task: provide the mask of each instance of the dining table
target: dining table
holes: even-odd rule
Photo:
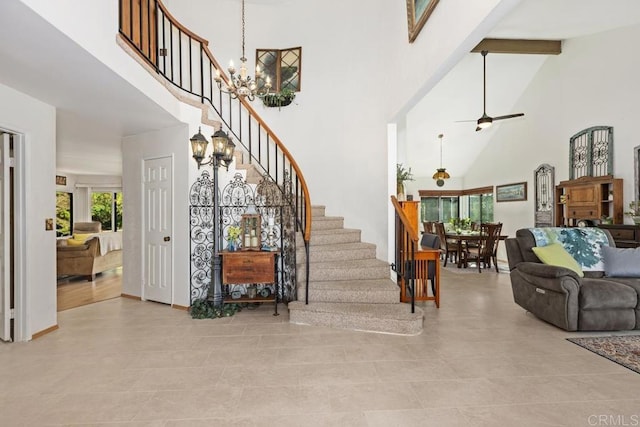
[[[462,248],[469,242],[477,242],[481,240],[486,238],[486,236],[482,235],[480,231],[471,231],[463,230],[459,232],[455,231],[450,231],[445,233],[445,237],[449,240],[454,240],[457,244],[457,267],[462,269]],[[509,236],[500,234],[499,241],[504,240]]]

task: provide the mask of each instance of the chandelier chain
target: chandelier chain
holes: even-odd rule
[[[229,82],[223,86],[223,79],[221,75],[220,70],[216,70],[216,75],[214,79],[221,92],[230,94],[232,99],[243,98],[253,101],[257,95],[259,97],[268,93],[272,86],[269,75],[265,78],[263,72],[256,66],[255,76],[254,80],[248,73],[246,64],[247,60],[245,54],[245,0],[241,0],[241,10],[242,54],[239,70],[231,62],[228,68],[229,74]]]
[[[241,60],[246,61],[245,52],[245,2],[246,1],[242,0],[242,9],[241,13],[242,17],[242,56]]]

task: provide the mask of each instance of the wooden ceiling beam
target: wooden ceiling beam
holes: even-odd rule
[[[561,53],[561,40],[539,40],[517,39],[494,39],[488,38],[482,40],[478,45],[471,50],[471,52],[478,52],[487,51],[491,53],[522,54],[536,54],[557,55]]]

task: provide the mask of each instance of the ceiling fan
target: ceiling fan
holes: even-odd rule
[[[487,115],[486,110],[486,56],[488,53],[488,51],[482,51],[481,53],[483,57],[483,113],[481,117],[476,121],[477,124],[476,131],[479,131],[492,125],[494,121],[507,119],[524,116],[524,113],[517,113],[499,116],[492,117]]]

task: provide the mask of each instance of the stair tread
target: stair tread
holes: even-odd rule
[[[344,217],[338,216],[329,216],[323,215],[325,216],[314,216],[312,217],[312,221],[327,221],[344,220]]]
[[[360,233],[360,230],[356,229],[342,228],[337,228],[333,229],[323,229],[313,230],[312,235],[312,239],[314,235],[318,235],[339,234],[356,233]]]
[[[303,310],[307,311],[353,315],[364,317],[405,320],[417,319],[423,317],[423,311],[418,307],[415,308],[415,313],[411,313],[411,305],[402,303],[386,304],[358,303],[341,303],[319,302],[311,302],[307,305],[302,301],[293,301],[289,303],[289,310]]]
[[[361,279],[357,280],[346,280],[324,281],[309,281],[309,286],[315,290],[323,289],[324,290],[334,289],[349,290],[361,290],[365,288],[369,291],[398,291],[398,286],[391,279]]]
[[[327,244],[314,244],[310,245],[310,251],[338,251],[343,250],[366,249],[374,248],[377,246],[371,243],[361,242],[346,242],[342,243],[338,242],[339,243]]]
[[[386,262],[375,258],[367,258],[365,259],[357,259],[334,261],[316,261],[310,260],[310,264],[313,268],[336,269],[352,268],[373,267],[387,267],[390,265]]]

